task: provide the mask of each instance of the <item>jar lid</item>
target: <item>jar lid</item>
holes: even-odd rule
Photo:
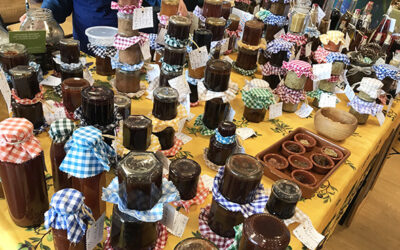
[[[338,62],[342,62],[347,65],[351,64],[350,63],[350,61],[347,55],[343,54],[339,52],[332,52],[327,55],[326,59],[328,63]]]
[[[332,42],[337,45],[341,42],[343,44],[345,43],[344,38],[344,33],[340,31],[329,31],[325,34],[320,35],[320,40],[322,44],[326,45],[330,42]]]
[[[4,57],[12,57],[19,54],[26,53],[27,53],[27,49],[26,49],[25,45],[16,43],[7,43],[5,44],[1,44],[0,47],[0,54]]]
[[[155,99],[161,100],[164,102],[176,102],[178,101],[178,97],[179,95],[177,90],[173,88],[169,87],[159,87],[154,90],[153,95]]]
[[[110,89],[106,87],[98,86],[100,87],[91,86],[84,89],[83,89],[82,93],[82,97],[90,101],[100,101],[113,100],[114,98],[114,92]]]
[[[225,137],[235,135],[236,130],[236,126],[233,122],[227,121],[222,121],[218,126],[218,132],[219,132],[221,136]]]
[[[300,199],[302,194],[301,190],[297,184],[291,181],[282,179],[275,182],[272,187],[272,192],[274,192],[279,199],[282,199],[286,201],[292,202],[296,202]]]
[[[240,17],[238,15],[234,14],[230,14],[228,20],[240,22]]]
[[[215,71],[219,72],[230,71],[227,73],[230,73],[232,66],[228,61],[219,59],[211,59],[213,60],[209,60],[206,65],[206,71],[210,70],[215,72]]]
[[[243,236],[248,239],[255,248],[264,249],[285,249],[288,245],[290,241],[290,232],[285,224],[280,220],[274,216],[267,214],[264,213],[260,214],[255,214],[245,219],[243,225]]]
[[[191,237],[193,238],[188,238],[181,241],[175,246],[174,250],[191,250],[195,249],[200,250],[218,250],[218,248],[215,244],[210,241],[206,239],[195,237]]]
[[[61,39],[60,42],[60,44],[68,46],[78,46],[80,45],[80,41],[79,40],[71,39]]]
[[[49,135],[53,141],[53,142],[57,143],[66,142],[70,137],[72,135],[75,128],[75,123],[71,120],[64,118],[53,122],[50,127],[49,134]]]
[[[184,158],[183,159],[179,159],[172,161],[169,167],[170,174],[171,173],[172,173],[180,179],[192,179],[200,175],[201,171],[201,168],[199,164],[195,161],[190,159]]]
[[[222,5],[223,3],[223,1],[221,0],[205,0],[205,4],[206,3],[214,5]]]
[[[263,166],[255,157],[245,154],[232,154],[227,160],[225,171],[230,171],[231,173],[239,178],[242,177],[246,179],[247,180],[251,179],[255,180],[259,179],[261,180],[263,173]]]
[[[170,17],[169,22],[170,23],[177,25],[186,26],[190,26],[191,24],[191,23],[190,19],[184,16],[174,15]]]
[[[265,24],[257,20],[253,19],[253,20],[246,21],[245,24],[245,28],[244,28],[246,31],[246,28],[255,29],[263,29],[264,25]]]
[[[125,96],[121,95],[115,95],[114,98],[114,104],[119,107],[125,107],[126,105],[130,105],[131,103],[131,99]]]
[[[10,75],[15,79],[30,77],[31,76],[36,72],[34,68],[30,66],[24,65],[19,65],[9,70]]]
[[[86,36],[87,36],[90,43],[100,46],[113,46],[114,40],[115,35],[118,33],[118,29],[114,27],[104,26],[96,26],[88,28],[85,31]]]
[[[207,24],[215,26],[225,26],[226,22],[226,20],[222,18],[210,17],[209,16],[206,20],[206,24]]]
[[[312,67],[310,63],[300,60],[293,60],[288,62],[284,61],[283,64],[282,68],[288,70],[288,71],[292,71],[296,73],[298,77],[301,77],[303,75],[307,77],[312,77]]]
[[[392,65],[386,64],[382,64],[380,65],[375,65],[372,67],[375,72],[376,75],[379,80],[383,80],[384,78],[388,77],[394,80],[399,80],[400,78],[399,76],[397,76],[399,69]]]
[[[131,115],[126,119],[124,121],[124,125],[126,125],[131,128],[141,128],[152,127],[152,120],[143,115]]]
[[[132,151],[119,162],[118,165],[119,173],[122,174],[128,178],[130,182],[152,182],[153,176],[162,174],[162,165],[154,153],[150,152],[136,152]]]

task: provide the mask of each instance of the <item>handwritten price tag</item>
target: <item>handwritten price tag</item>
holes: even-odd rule
[[[313,67],[313,73],[315,77],[314,81],[315,80],[325,80],[330,78],[331,76],[332,67],[332,63],[326,63],[322,64],[314,64]]]
[[[319,105],[320,108],[327,107],[336,107],[336,96],[328,94],[329,93],[322,93],[320,98]]]
[[[174,207],[169,204],[168,204],[164,206],[162,222],[162,224],[166,226],[168,231],[174,235],[181,238],[186,227],[186,225],[189,219],[188,217],[177,211]]]
[[[95,248],[97,244],[101,242],[103,238],[103,233],[104,225],[105,215],[103,212],[103,215],[92,225],[88,228],[86,235],[86,243],[87,249],[91,250]]]
[[[142,45],[140,47],[143,57],[145,61],[149,61],[151,58],[150,47],[150,43],[151,42],[147,41]]]
[[[145,28],[152,28],[154,24],[153,23],[153,12],[152,7],[145,7],[143,8],[136,8],[133,13],[133,17],[132,28],[133,30],[137,30]]]
[[[167,29],[163,28],[162,27],[158,34],[155,42],[161,45],[165,45],[165,36],[167,32]]]
[[[190,64],[192,69],[196,69],[205,66],[208,60],[208,54],[206,46],[204,46],[190,52],[189,55]]]
[[[0,67],[0,91],[3,96],[4,99],[7,105],[8,109],[8,111],[11,111],[11,92],[4,72]]]
[[[295,112],[297,116],[298,115],[301,118],[305,118],[309,116],[312,113],[313,109],[312,107],[305,103],[304,102],[301,106],[301,108]]]
[[[282,112],[283,102],[281,102],[274,104],[270,105],[269,110],[269,120],[275,119],[276,118],[282,116]]]

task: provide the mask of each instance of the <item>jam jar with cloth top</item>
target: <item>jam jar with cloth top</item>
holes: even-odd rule
[[[281,219],[287,219],[292,217],[295,213],[295,209],[297,203],[301,197],[302,193],[300,189],[297,184],[288,180],[277,180],[273,185],[271,190],[271,194],[268,200],[266,207],[269,213],[276,216]]]
[[[170,17],[168,24],[167,35],[174,38],[179,40],[180,41],[184,41],[188,39],[189,37],[190,28],[191,22],[189,18],[182,16],[175,15]]]
[[[233,122],[224,121],[220,123],[216,132],[210,139],[209,146],[207,154],[207,159],[213,163],[217,165],[221,166],[225,165],[227,159],[234,151],[236,147],[236,126]]]
[[[16,43],[8,43],[4,44],[0,44],[0,62],[3,70],[7,73],[8,73],[10,69],[15,67],[19,65],[28,65],[29,60],[29,56],[26,48],[25,45]]]
[[[227,90],[229,85],[231,70],[232,67],[230,63],[224,60],[216,59],[212,59],[207,62],[205,72],[205,77],[204,84],[207,89],[216,92],[223,92]]]
[[[10,76],[11,74],[13,88],[14,88],[18,97],[23,99],[25,98],[29,99],[33,99],[34,98],[36,94],[40,92],[39,84],[37,74],[34,68],[26,65],[19,65],[9,70]]]
[[[169,120],[174,119],[177,115],[177,110],[179,102],[178,101],[178,91],[170,87],[159,87],[154,90],[153,95],[153,107],[152,114],[157,118],[161,120]]]
[[[34,129],[38,129],[42,127],[45,123],[45,118],[44,118],[42,102],[43,98],[43,94],[40,92],[32,99],[21,99],[13,92],[11,100],[11,105],[14,117],[24,118],[30,121],[34,125]]]
[[[196,162],[190,159],[179,159],[172,161],[169,167],[169,172],[168,179],[173,182],[173,183],[178,190],[180,195],[181,200],[191,200],[196,196],[197,192],[197,188],[201,171],[200,165]]]

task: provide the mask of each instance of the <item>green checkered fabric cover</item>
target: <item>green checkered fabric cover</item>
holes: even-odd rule
[[[228,250],[238,250],[239,248],[240,241],[242,236],[243,224],[239,224],[239,225],[234,226],[235,234],[234,242],[226,249]]]
[[[246,107],[254,109],[258,109],[267,108],[272,104],[275,102],[273,94],[267,89],[255,88],[252,89],[248,91],[242,91],[242,99]]]
[[[194,123],[194,126],[200,127],[200,133],[205,136],[210,136],[215,134],[215,130],[211,129],[204,125],[203,120],[203,113],[196,118],[196,119]]]
[[[49,134],[53,141],[53,142],[57,143],[66,142],[70,137],[75,129],[75,125],[73,121],[65,118],[64,118],[53,122],[50,127]]]

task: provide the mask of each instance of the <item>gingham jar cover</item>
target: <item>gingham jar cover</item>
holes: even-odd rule
[[[182,40],[175,37],[173,37],[168,34],[166,34],[165,37],[165,44],[166,44],[172,47],[177,48],[182,48],[186,47],[189,43],[189,39]]]
[[[375,65],[372,67],[375,72],[376,75],[379,80],[383,80],[384,78],[388,77],[394,80],[400,80],[400,78],[397,74],[399,73],[399,69],[395,67],[392,65],[384,64],[380,64],[382,65]]]
[[[75,129],[75,123],[71,120],[64,118],[53,122],[50,126],[49,135],[54,143],[58,143],[65,142],[69,139]]]
[[[40,92],[39,92],[35,95],[33,99],[23,98],[19,98],[14,88],[12,89],[11,94],[12,94],[12,98],[19,104],[26,105],[30,105],[35,104],[42,101],[43,99],[44,89],[41,85],[40,87]]]
[[[325,34],[320,35],[320,40],[322,44],[327,45],[330,41],[337,45],[341,42],[343,44],[345,43],[344,38],[344,33],[340,31],[336,31],[337,30],[333,31],[329,31]]]
[[[331,52],[327,50],[320,46],[319,46],[315,52],[314,53],[314,58],[318,63],[323,64],[321,63],[326,63],[327,61],[327,57]]]
[[[270,11],[262,8],[260,8],[260,10],[255,14],[256,18],[264,22],[264,21],[271,13]]]
[[[94,222],[92,213],[89,207],[84,204],[84,198],[82,194],[78,191],[71,188],[66,188],[68,189],[63,189],[55,193],[52,198],[50,204],[51,208],[45,213],[45,220],[44,225],[46,229],[50,228],[65,230],[67,231],[67,236],[68,240],[72,243],[79,243],[86,232],[87,227],[87,223],[91,223]]]
[[[243,90],[242,93],[242,99],[246,107],[256,109],[260,109],[270,107],[268,106],[272,104],[275,102],[273,94],[267,89],[253,88],[248,91]]]
[[[236,140],[236,136],[235,134],[231,136],[223,136],[219,133],[218,129],[219,128],[215,129],[215,138],[219,143],[227,145],[230,144],[234,143]]]
[[[117,69],[117,68],[121,69],[125,71],[129,71],[131,72],[139,70],[143,67],[144,63],[144,61],[142,61],[137,64],[132,65],[125,63],[121,63],[119,60],[119,53],[116,53],[114,57],[111,58],[111,63],[112,69]]]
[[[0,161],[5,162],[20,164],[32,159],[38,156],[42,151],[42,149],[38,140],[33,134],[33,124],[25,118],[8,118],[0,123]]]
[[[312,70],[312,65],[307,62],[299,60],[293,60],[288,62],[284,61],[283,64],[282,68],[287,70],[288,71],[292,71],[296,73],[296,74],[299,78],[304,75],[305,76],[311,78],[313,77]]]
[[[127,37],[123,37],[118,34],[115,36],[114,45],[118,50],[124,50],[138,43],[141,45],[146,42],[149,38],[149,35],[141,32],[139,36]]]
[[[347,65],[351,64],[350,63],[350,61],[347,55],[343,54],[339,52],[332,52],[327,55],[326,60],[329,63],[338,62],[342,62]]]
[[[380,81],[376,79],[367,77],[365,77],[361,80],[360,85],[357,89],[358,91],[362,91],[367,94],[372,98],[375,99],[380,95],[381,89],[383,87],[383,83]]]
[[[268,43],[266,51],[270,53],[277,53],[281,51],[286,51],[287,53],[287,58],[290,58],[291,54],[291,50],[293,46],[293,43],[292,43],[280,38],[276,38],[278,39],[275,39],[269,43]]]
[[[287,41],[294,43],[298,46],[301,46],[306,44],[307,42],[307,38],[303,35],[294,34],[290,33],[286,33],[288,34],[284,34],[279,37]]]
[[[276,67],[271,65],[270,62],[268,62],[262,66],[262,74],[263,76],[278,75],[285,76],[286,74],[286,70],[281,67]]]
[[[118,10],[118,12],[121,12],[125,14],[133,14],[134,10],[134,9],[139,8],[142,6],[142,0],[140,0],[137,6],[135,5],[131,5],[121,6],[116,2],[112,1],[111,4],[111,9],[116,10]]]
[[[102,46],[89,43],[87,45],[89,51],[93,52],[94,55],[103,58],[110,57],[110,58],[115,56],[117,50],[115,47],[111,46]]]
[[[66,143],[65,147],[66,155],[59,168],[62,171],[78,178],[86,178],[94,176],[110,169],[109,164],[110,163],[109,158],[116,158],[116,151],[103,141],[101,131],[92,126],[86,126],[75,130],[70,140]]]
[[[274,94],[275,94],[280,98],[282,102],[287,103],[297,104],[303,100],[305,100],[306,96],[304,90],[294,90],[287,87],[283,84],[281,84],[274,90]]]
[[[265,24],[277,26],[282,27],[286,25],[287,25],[288,21],[286,16],[281,16],[275,15],[271,13],[264,19],[264,22]]]
[[[374,102],[367,102],[363,100],[362,100],[357,96],[351,100],[348,104],[348,106],[350,106],[355,110],[361,114],[369,114],[375,116],[376,116],[377,113],[382,111],[383,109],[383,105],[378,104]]]

